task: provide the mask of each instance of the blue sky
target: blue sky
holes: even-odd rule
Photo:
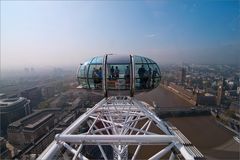
[[[240,41],[240,1],[203,0],[199,1],[190,0],[186,1],[176,1],[178,0],[164,1],[160,1],[89,1],[19,1],[1,1],[1,66],[2,70],[30,67],[57,66],[75,66],[93,56],[102,55],[107,53],[126,54],[135,54],[149,57],[160,63],[180,63],[184,62],[199,63],[239,63]]]

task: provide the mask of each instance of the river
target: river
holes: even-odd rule
[[[192,116],[188,117],[177,117],[165,119],[167,121],[168,121],[178,128],[200,151],[207,159],[215,160],[218,159],[227,159],[238,160],[240,157],[240,146],[233,138],[234,134],[225,128],[219,125],[218,124],[213,116]],[[149,92],[141,93],[135,97],[138,99],[144,101],[152,105],[154,100],[155,104],[160,107],[193,107],[190,103],[173,93],[166,89],[161,86]],[[159,147],[153,146],[147,149],[149,150],[141,152],[138,158],[147,158],[146,155],[155,150]],[[155,130],[153,127],[151,130]]]

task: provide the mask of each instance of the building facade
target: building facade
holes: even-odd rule
[[[19,97],[17,98],[8,98],[0,99],[0,114],[1,126],[0,124],[1,132],[1,136],[5,136],[6,134],[8,125],[13,122],[21,118],[30,114],[32,109],[31,108],[30,104],[29,106],[30,100],[27,99],[23,97]]]
[[[25,97],[31,101],[30,104],[34,109],[42,100],[42,93],[41,88],[37,87],[33,87],[35,88],[32,88],[22,91],[21,94],[22,97]]]
[[[39,111],[21,119],[10,124],[7,131],[8,135],[8,139],[9,143],[13,145],[15,147],[22,150],[23,149],[29,145],[33,144],[46,134],[52,129],[54,128],[54,121],[55,117],[54,114],[46,110],[42,111]]]

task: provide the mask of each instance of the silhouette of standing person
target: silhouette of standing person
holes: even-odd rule
[[[152,88],[156,87],[155,86],[155,81],[156,83],[155,77],[156,79],[157,74],[159,74],[157,70],[157,68],[155,68],[152,75]]]
[[[151,87],[150,83],[151,85],[152,72],[151,68],[149,68],[147,76],[148,78],[146,84],[147,82],[146,87],[147,88],[151,88]]]
[[[119,70],[117,65],[115,68],[115,76],[117,80],[119,77]]]
[[[111,78],[112,79],[114,79],[115,75],[114,74],[114,67],[112,66],[110,70]]]
[[[125,88],[128,89],[130,84],[130,73],[129,66],[126,66],[124,78],[125,78]]]
[[[144,79],[145,69],[143,65],[139,68],[138,73],[140,80],[140,87],[141,89],[144,88]]]
[[[102,78],[102,68],[100,66],[98,73],[97,72],[98,76],[98,80],[99,86],[101,89],[102,85],[101,86]]]
[[[94,88],[96,88],[96,84],[98,83],[98,76],[97,72],[99,72],[95,69],[97,68],[94,68],[92,73],[92,77],[94,82]]]

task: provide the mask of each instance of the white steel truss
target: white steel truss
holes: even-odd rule
[[[102,100],[82,115],[62,133],[55,136],[55,140],[50,145],[37,159],[51,159],[56,158],[59,154],[64,152],[73,157],[72,160],[79,159],[113,159],[119,160],[130,159],[136,159],[142,146],[147,146],[160,145],[163,147],[159,151],[148,158],[152,160],[155,159],[167,158],[172,160],[180,157],[188,160],[193,159],[204,159],[204,157],[179,130],[158,118],[149,108],[150,106],[147,104],[139,101],[134,98],[125,96],[113,96]],[[151,130],[151,125],[156,127],[160,130],[156,132]],[[129,154],[129,146],[135,146],[135,148],[131,150],[131,154]],[[88,126],[83,130],[84,126]],[[98,154],[96,154],[96,150],[98,150]]]

